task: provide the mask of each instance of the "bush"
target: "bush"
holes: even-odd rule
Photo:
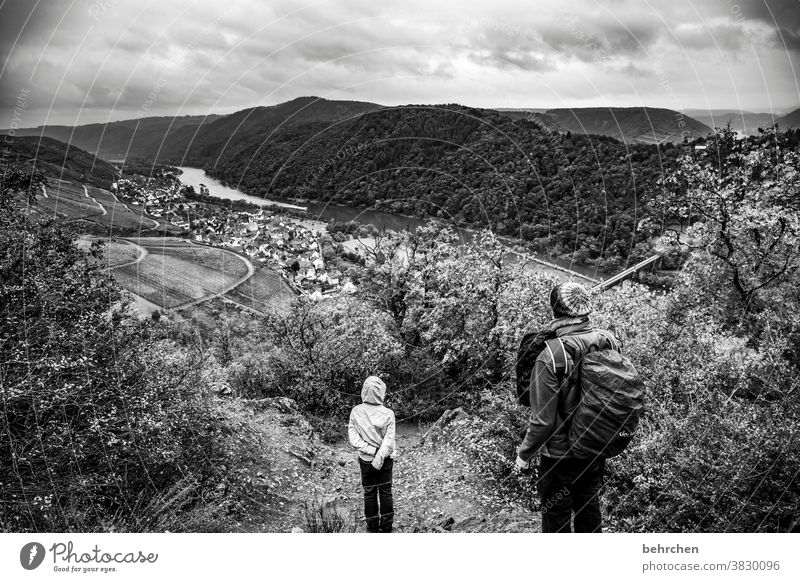
[[[598,299],[598,318],[626,341],[625,350],[641,372],[648,390],[647,408],[640,431],[625,454],[608,462],[608,481],[604,501],[611,528],[623,531],[782,531],[797,522],[800,497],[793,483],[800,458],[800,447],[795,438],[800,412],[795,395],[798,389],[797,370],[781,356],[786,343],[779,338],[764,336],[759,348],[723,329],[712,317],[685,308],[683,288],[666,295],[653,294],[636,284]]]

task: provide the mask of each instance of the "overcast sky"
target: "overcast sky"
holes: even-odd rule
[[[482,107],[659,106],[669,108],[729,108],[755,111],[786,110],[800,106],[797,66],[800,49],[800,6],[796,0],[671,0],[443,1],[168,0],[0,0],[0,44],[2,51],[0,127],[87,123],[152,115],[226,113],[257,105],[270,105],[305,95],[368,101],[389,105],[413,103],[457,103]]]

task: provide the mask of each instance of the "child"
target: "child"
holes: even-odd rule
[[[384,382],[376,376],[370,376],[364,382],[361,393],[362,403],[352,409],[349,419],[348,435],[351,444],[358,452],[362,484],[364,488],[364,502],[367,531],[374,533],[381,532],[388,533],[392,531],[393,518],[392,473],[394,459],[396,455],[395,436],[395,413],[383,405],[386,389]]]

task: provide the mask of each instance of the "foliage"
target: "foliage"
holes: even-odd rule
[[[600,304],[601,322],[615,322],[616,332],[626,340],[625,349],[645,379],[648,390],[647,411],[637,438],[622,456],[611,461],[605,501],[612,529],[629,531],[784,531],[797,517],[796,509],[800,498],[793,484],[800,455],[796,434],[800,412],[797,401],[796,368],[782,357],[782,342],[768,342],[755,350],[712,320],[694,311],[682,318],[669,317],[681,295],[656,295],[636,287],[607,296]]]
[[[148,530],[213,503],[218,508],[215,528],[236,509],[236,498],[247,487],[240,470],[246,431],[232,419],[226,406],[217,399],[202,353],[177,347],[156,324],[129,318],[126,305],[111,278],[99,269],[99,247],[95,244],[88,255],[75,245],[74,234],[64,224],[37,220],[12,201],[12,195],[39,181],[39,176],[22,177],[16,169],[4,173],[0,209],[0,263],[0,386],[3,398],[0,430],[0,527],[12,531],[90,531],[103,529]]]
[[[663,192],[654,202],[672,220],[691,221],[693,226],[688,232],[689,244],[697,250],[684,273],[686,287],[696,292],[686,299],[694,305],[716,305],[729,324],[752,324],[752,315],[786,300],[786,293],[792,294],[800,262],[800,152],[790,145],[792,136],[773,129],[748,139],[737,139],[732,129],[725,129],[713,136],[704,155],[688,156],[681,159],[679,169],[662,180]],[[715,295],[720,295],[723,301],[716,301]]]
[[[487,386],[510,377],[519,339],[526,329],[543,324],[549,317],[546,300],[552,281],[518,259],[489,232],[477,233],[472,240],[460,244],[452,231],[435,222],[414,232],[377,236],[375,247],[368,252],[365,269],[360,279],[359,295],[378,309],[391,317],[389,330],[403,346],[404,357],[398,375],[404,395],[402,401],[412,414],[430,416],[450,407],[478,405],[480,391]]]
[[[648,211],[646,205],[659,177],[670,173],[680,148],[622,143],[609,137],[552,134],[530,119],[514,119],[501,113],[452,105],[385,108],[362,112],[334,123],[298,117],[269,131],[268,137],[259,133],[247,137],[240,147],[213,149],[201,157],[198,146],[189,154],[213,176],[262,198],[291,198],[298,195],[328,203],[358,206],[422,217],[437,217],[460,225],[489,226],[495,233],[527,240],[534,250],[573,255],[573,259],[615,269],[615,260],[633,260],[646,257],[652,231],[636,226]]]

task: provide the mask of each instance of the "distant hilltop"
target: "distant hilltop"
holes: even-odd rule
[[[759,128],[766,128],[777,124],[784,129],[800,127],[800,108],[783,115],[773,112],[756,112],[734,109],[686,109],[681,112],[711,127],[720,128],[730,125],[733,130],[746,135],[757,135]]]
[[[291,128],[320,122],[331,125],[346,122],[368,113],[390,110],[396,108],[368,102],[325,99],[307,95],[277,105],[252,107],[227,115],[198,115],[150,117],[74,126],[53,125],[16,129],[15,136],[49,137],[71,144],[107,160],[131,158],[155,159],[177,164],[200,164],[214,158],[221,152],[229,153],[266,140],[276,131],[285,132]],[[587,108],[542,108],[496,109],[500,114],[515,119],[526,119],[551,132],[608,136],[626,143],[680,143],[705,136],[730,121],[736,130],[751,134],[776,122],[786,128],[800,126],[800,109],[782,117],[730,110],[676,110],[648,107],[591,107]],[[453,105],[415,105],[432,111]],[[8,134],[10,130],[1,130],[0,134]]]
[[[0,150],[0,161],[16,163],[30,167],[34,167],[48,177],[84,182],[106,188],[117,179],[118,171],[107,162],[80,148],[49,137],[18,136],[4,136]]]

